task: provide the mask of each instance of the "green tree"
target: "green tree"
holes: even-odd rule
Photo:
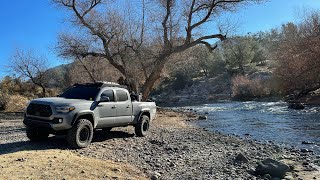
[[[223,44],[223,58],[224,56],[226,62],[226,66],[228,70],[231,74],[239,74],[244,75],[252,72],[257,65],[266,61],[266,58],[264,50],[261,46],[258,41],[254,36],[248,35],[246,36],[238,36],[228,39],[228,41]]]

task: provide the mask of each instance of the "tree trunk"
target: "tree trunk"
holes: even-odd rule
[[[149,76],[146,80],[142,88],[142,97],[144,101],[147,100],[151,91],[154,86],[155,82],[159,79],[160,79],[161,73],[167,60],[168,54],[166,54],[159,57],[156,62],[158,62],[151,74]]]
[[[46,91],[45,87],[41,84],[42,85],[38,85],[41,87],[42,91],[42,96],[45,97],[46,97]]]

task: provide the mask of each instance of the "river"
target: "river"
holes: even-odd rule
[[[279,145],[288,146],[294,146],[300,148],[305,148],[310,149],[319,154],[320,152],[320,107],[308,106],[303,110],[298,110],[288,109],[286,102],[260,102],[251,101],[247,102],[228,102],[208,104],[197,106],[190,106],[185,108],[192,109],[198,113],[202,114],[207,113],[208,119],[207,121],[198,121],[196,124],[212,131],[218,131],[225,134],[232,134],[265,142],[269,142],[271,141]],[[302,144],[303,141],[312,142],[316,144]]]

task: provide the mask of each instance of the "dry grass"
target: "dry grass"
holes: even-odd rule
[[[24,151],[7,154],[0,156],[0,179],[140,179],[146,179],[146,176],[138,170],[138,169],[126,164],[121,164],[106,160],[105,161],[96,159],[78,156],[66,150],[42,150],[40,151]]]
[[[26,106],[26,105],[28,101],[28,99],[26,97],[18,95],[13,95],[9,96],[6,102],[5,107],[5,111],[8,112],[19,112],[23,111]]]

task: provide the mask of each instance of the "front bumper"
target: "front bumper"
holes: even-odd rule
[[[52,120],[46,120],[38,118],[29,117],[25,117],[23,121],[24,124],[31,127],[34,127],[48,130],[49,131],[57,131],[66,130],[71,128],[71,125],[66,122],[63,118],[55,118]],[[62,119],[62,123],[61,121]]]

